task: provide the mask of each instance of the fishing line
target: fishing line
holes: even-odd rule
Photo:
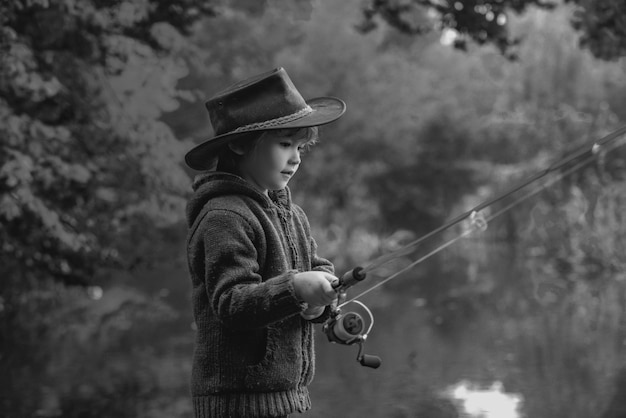
[[[399,249],[383,255],[375,259],[362,269],[363,274],[376,269],[399,257],[411,251],[415,247],[427,239],[444,231],[468,218],[474,213],[478,213],[483,209],[497,202],[502,200],[532,183],[565,166],[574,160],[583,156],[589,152],[594,157],[599,149],[604,148],[604,145],[613,141],[626,133],[626,125],[610,133],[592,144],[586,142],[570,153],[547,168],[539,172],[511,188],[471,209],[414,241]]]
[[[584,152],[577,152],[568,158],[566,164],[561,160],[542,175],[534,180],[535,181],[561,167],[591,151],[589,156],[580,162],[554,176],[539,186],[484,219],[478,210],[470,210],[461,220],[447,223],[447,229],[467,218],[472,218],[472,224],[462,233],[444,243],[378,283],[339,305],[339,308],[351,302],[358,302],[357,299],[395,278],[472,233],[477,229],[485,229],[488,223],[530,198],[594,161],[599,152],[606,152],[622,145],[618,143],[610,149],[604,149],[598,140],[591,149]],[[400,255],[406,253],[419,243],[438,232],[443,231],[442,227],[392,253],[396,257],[390,258],[388,254],[376,260],[376,264],[380,266],[391,261]],[[522,186],[499,196],[497,200],[492,198],[489,202],[492,204],[511,195],[516,191],[531,183],[527,182]],[[603,139],[610,138],[614,139],[619,135],[613,136],[617,131]],[[475,207],[483,209],[489,205],[482,204]],[[370,263],[369,270],[374,269]],[[620,130],[626,131],[625,127]]]
[[[376,284],[350,299],[338,305],[339,309],[348,303],[355,301],[364,295],[388,282],[408,270],[421,263],[435,254],[439,252],[453,244],[457,241],[461,239],[470,234],[473,230],[469,229],[464,232],[456,237],[450,240],[403,268]]]

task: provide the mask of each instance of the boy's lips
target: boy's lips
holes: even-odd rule
[[[296,172],[292,170],[291,171],[289,170],[284,170],[286,171],[282,171],[281,173],[286,175],[293,176],[293,174]]]

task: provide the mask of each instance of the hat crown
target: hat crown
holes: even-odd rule
[[[249,126],[294,115],[308,108],[307,104],[283,68],[277,68],[273,70],[239,82],[216,94],[205,103],[215,135],[222,135]]]

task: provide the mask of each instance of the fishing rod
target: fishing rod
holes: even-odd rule
[[[471,217],[473,213],[478,213],[482,210],[502,200],[523,188],[545,177],[549,174],[558,170],[575,160],[582,157],[586,154],[596,155],[605,145],[616,140],[626,132],[626,124],[595,142],[582,144],[577,149],[551,165],[499,194],[481,203],[421,237],[399,249],[383,255],[375,259],[362,269],[363,274],[378,268],[399,257],[405,254],[424,241]]]
[[[606,146],[622,136],[626,131],[626,124],[592,144],[585,143],[550,166],[492,198],[487,200],[401,248],[376,258],[364,267],[358,266],[345,273],[333,286],[338,294],[338,302],[331,307],[330,317],[322,327],[330,342],[346,345],[359,344],[357,359],[362,366],[373,368],[378,368],[381,364],[380,357],[363,354],[363,345],[374,324],[373,314],[358,298],[402,274],[437,253],[477,230],[484,231],[490,221],[567,176],[590,164],[598,156],[608,151]],[[468,219],[470,224],[462,233],[431,251],[390,276],[347,301],[347,289],[366,279],[367,273],[411,252],[424,241]],[[579,162],[540,186],[486,218],[481,211],[554,172],[563,168],[577,159]],[[366,331],[362,316],[355,312],[341,313],[341,308],[350,303],[359,304],[369,316],[369,326]],[[582,161],[578,160],[585,157]]]

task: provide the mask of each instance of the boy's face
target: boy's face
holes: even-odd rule
[[[283,189],[296,172],[301,161],[301,152],[310,140],[307,128],[302,129],[287,129],[266,131],[255,146],[245,152],[240,161],[239,169],[242,176],[261,191],[266,194],[268,190],[276,190]]]

